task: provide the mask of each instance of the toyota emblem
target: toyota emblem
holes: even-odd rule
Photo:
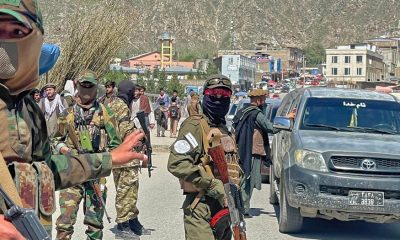
[[[369,170],[376,169],[376,162],[374,160],[368,159],[364,159],[361,163],[361,168],[365,170]]]

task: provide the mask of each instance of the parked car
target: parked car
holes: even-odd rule
[[[283,233],[293,233],[301,231],[304,217],[334,219],[345,221],[356,220],[364,220],[369,222],[384,223],[400,220],[400,101],[388,94],[352,89],[341,89],[312,87],[304,89],[298,89],[285,96],[274,120],[274,126],[282,130],[273,137],[272,148],[272,158],[273,164],[270,173],[270,203],[279,205],[279,230]],[[288,113],[292,111],[296,113],[294,120],[287,118]]]

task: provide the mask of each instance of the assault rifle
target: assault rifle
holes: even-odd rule
[[[246,240],[246,229],[245,222],[243,216],[243,207],[241,194],[240,190],[230,179],[228,173],[228,168],[227,163],[225,159],[225,152],[223,146],[219,144],[208,149],[208,154],[212,159],[220,175],[220,180],[223,182],[225,191],[227,198],[229,212],[231,221],[231,225],[233,232],[234,240]]]
[[[146,124],[144,111],[141,111],[136,114],[136,115],[143,130],[145,134],[145,139],[144,137],[145,142],[145,146],[146,148],[145,152],[148,158],[147,166],[148,170],[148,174],[150,178],[151,177],[152,165],[152,149],[150,139],[150,132]]]
[[[50,237],[47,232],[41,224],[39,219],[33,209],[22,208],[14,204],[7,194],[3,190],[0,185],[0,196],[3,198],[8,210],[5,211],[4,214],[5,219],[9,220],[22,235],[29,240],[50,240]]]
[[[78,154],[82,154],[86,152],[82,149],[80,142],[76,133],[71,123],[68,122],[67,125],[68,136],[69,136],[72,142],[78,153]],[[90,182],[90,183],[100,204],[100,205],[104,210],[107,219],[110,224],[111,222],[111,218],[108,213],[106,209],[106,206],[102,197],[102,195],[100,187],[98,183],[91,181]],[[86,143],[91,145],[90,146],[86,146],[84,147],[85,149],[92,148],[90,140]]]

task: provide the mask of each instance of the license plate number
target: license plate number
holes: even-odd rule
[[[382,192],[362,191],[349,191],[349,205],[362,206],[384,206],[384,193]]]

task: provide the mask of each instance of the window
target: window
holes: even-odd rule
[[[358,63],[362,63],[363,61],[363,56],[357,56],[356,59],[357,64]]]
[[[332,63],[338,63],[338,57],[336,56],[332,56]]]
[[[363,75],[362,72],[362,68],[357,68],[357,75]]]
[[[344,75],[350,75],[350,71],[351,73],[350,68],[345,68],[344,71]]]
[[[332,75],[337,75],[337,68],[332,68]]]
[[[375,133],[370,128],[391,132],[395,134],[400,134],[400,121],[397,117],[400,113],[398,106],[399,103],[379,100],[357,99],[325,98],[309,98],[305,106],[300,125],[300,129],[309,130],[332,131],[349,131],[352,127],[354,131],[359,131],[365,134],[370,133]],[[339,128],[337,130],[326,126],[333,126]]]
[[[231,56],[229,59],[229,64],[232,65],[233,63],[233,58]]]
[[[351,57],[349,56],[345,56],[345,63],[350,63],[351,59]]]

